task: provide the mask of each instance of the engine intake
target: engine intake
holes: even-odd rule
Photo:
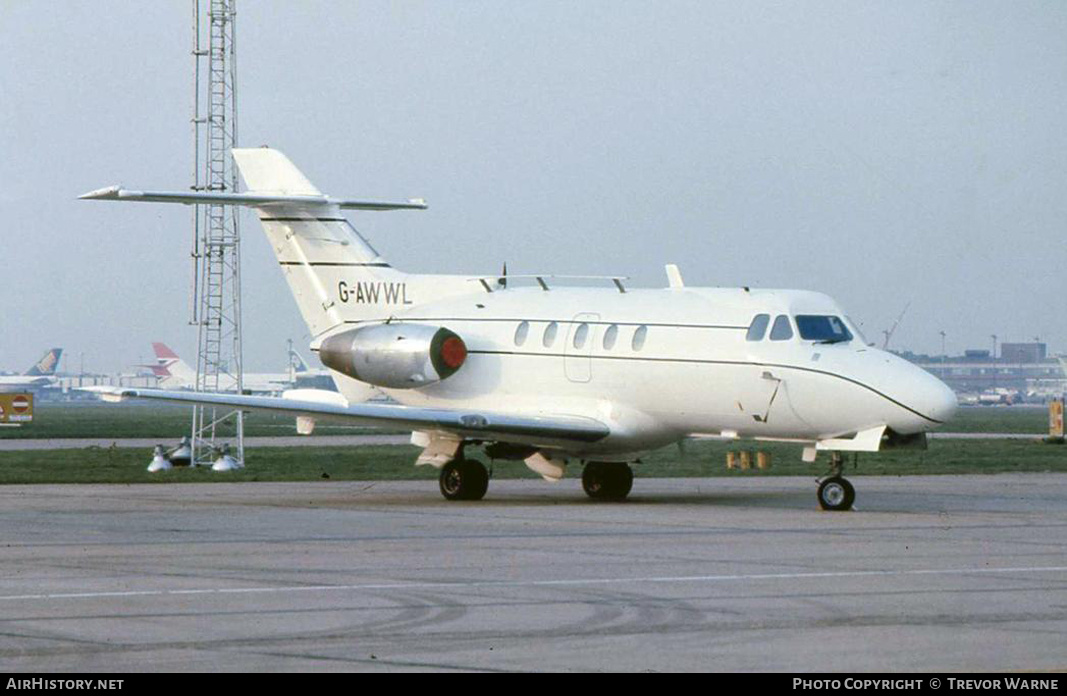
[[[319,347],[319,356],[322,363],[332,369],[361,381],[378,386],[399,389],[416,388],[438,382],[449,377],[459,370],[466,360],[467,350],[465,343],[457,334],[443,327],[400,322],[361,327],[326,338]]]

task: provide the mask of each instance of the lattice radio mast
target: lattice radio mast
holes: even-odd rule
[[[196,205],[193,214],[193,293],[191,305],[192,321],[198,328],[197,391],[224,391],[240,393],[243,389],[242,368],[240,252],[237,207],[217,205]],[[194,168],[193,191],[237,191],[237,176],[231,151],[237,144],[236,55],[235,50],[235,0],[192,0],[194,43]],[[228,450],[237,465],[244,464],[242,411],[196,405],[193,412],[192,435],[193,463],[199,465],[212,463]]]

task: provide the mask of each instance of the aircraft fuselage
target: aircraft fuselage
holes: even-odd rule
[[[566,446],[566,454],[588,457],[640,453],[687,437],[704,435],[812,442],[849,435],[883,425],[902,435],[922,433],[943,423],[956,410],[956,397],[941,381],[901,358],[868,345],[831,297],[809,291],[726,288],[613,289],[562,287],[548,289],[512,287],[424,303],[389,320],[443,326],[464,338],[470,354],[462,369],[448,379],[419,389],[382,389],[398,402],[410,406],[482,408],[528,414],[565,414],[595,418],[609,425],[612,434],[598,443]],[[801,338],[796,316],[836,316],[851,327],[852,340],[828,343]],[[759,340],[749,340],[753,319],[764,313],[772,324],[780,315],[789,318],[790,337],[772,341],[770,327]]]

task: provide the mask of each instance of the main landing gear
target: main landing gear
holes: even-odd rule
[[[615,462],[590,462],[585,465],[582,477],[583,488],[589,497],[596,500],[620,501],[624,500],[632,489],[633,479],[633,473],[628,464]]]
[[[841,452],[831,452],[830,472],[828,476],[820,480],[817,492],[818,501],[822,509],[833,511],[846,511],[851,509],[855,499],[855,490],[851,483],[841,475],[843,470],[844,462]]]
[[[453,501],[472,501],[481,500],[486,494],[489,481],[489,472],[481,462],[471,459],[459,458],[451,461],[440,470],[439,483],[442,495],[447,499]]]

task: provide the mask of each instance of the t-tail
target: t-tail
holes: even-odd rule
[[[52,348],[36,363],[24,373],[27,376],[54,376],[63,350],[62,348]]]
[[[85,194],[81,198],[193,204],[238,205],[254,207],[310,333],[317,339],[332,329],[346,325],[384,320],[402,313],[419,304],[452,296],[479,292],[479,284],[464,276],[416,275],[395,270],[342,214],[343,209],[378,211],[427,208],[425,202],[417,199],[399,202],[336,199],[323,194],[280,152],[269,148],[233,149],[234,161],[248,189],[245,193],[215,192],[145,192],[113,187]]]
[[[317,202],[281,202],[257,207],[257,214],[304,319],[314,336],[342,323],[385,317],[407,308],[413,301],[407,275],[392,268],[341,213],[341,204],[326,198],[280,151],[260,149],[234,149],[235,162],[250,194],[296,196],[305,196]],[[421,207],[417,202],[405,206]]]

